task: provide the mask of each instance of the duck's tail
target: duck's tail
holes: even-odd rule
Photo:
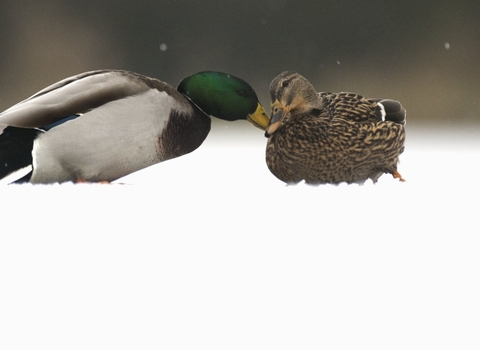
[[[377,111],[382,119],[386,121],[390,121],[404,125],[406,124],[406,111],[403,107],[399,101],[388,99],[371,99],[377,103]]]
[[[37,135],[42,131],[35,129],[13,127],[11,126],[6,127],[1,131],[2,127],[0,125],[0,182],[5,182],[9,183],[14,182],[25,182],[29,180],[31,174],[33,158],[32,157],[33,143]]]

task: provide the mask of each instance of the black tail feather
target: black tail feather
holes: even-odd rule
[[[406,124],[406,110],[404,109],[399,101],[388,99],[371,99],[377,103],[381,103],[384,109],[385,115],[385,120],[390,121],[404,125]]]
[[[9,126],[4,129],[0,136],[0,179],[16,171],[32,164],[32,155],[33,143],[35,139],[41,131],[33,129],[13,127]],[[27,179],[28,175],[20,180]]]

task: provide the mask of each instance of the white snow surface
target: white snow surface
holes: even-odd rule
[[[480,133],[476,127],[460,130],[408,126],[406,148],[398,169],[407,182],[401,183],[386,174],[375,184],[330,186],[284,185],[268,171],[264,159],[265,140],[261,132],[236,123],[218,122],[201,148],[188,155],[159,164],[119,180],[124,185],[14,185],[0,187],[0,349],[409,349],[480,349],[480,262],[479,193]]]

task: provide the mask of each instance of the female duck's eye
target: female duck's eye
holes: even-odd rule
[[[282,87],[287,87],[289,83],[289,81],[283,81],[282,83]]]
[[[245,91],[243,90],[238,90],[237,93],[239,96],[246,97],[247,95]]]

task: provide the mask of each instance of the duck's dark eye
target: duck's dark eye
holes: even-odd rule
[[[283,81],[282,83],[282,87],[287,87],[289,85],[289,81]]]
[[[238,90],[237,93],[239,96],[246,97],[247,95],[247,93],[243,90]]]

